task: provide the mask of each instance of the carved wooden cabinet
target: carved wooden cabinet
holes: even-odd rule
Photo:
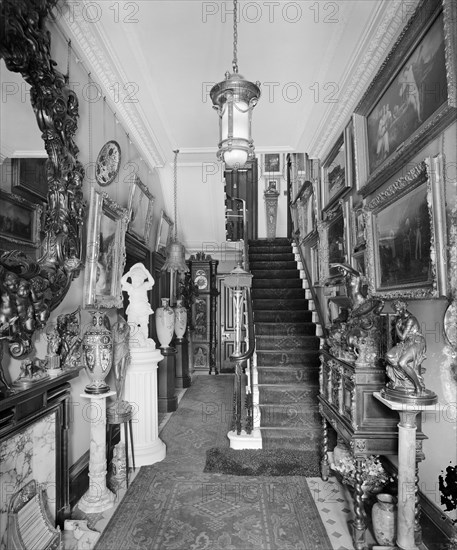
[[[191,275],[191,280],[198,288],[198,294],[192,306],[192,317],[194,329],[192,335],[192,348],[191,346],[193,366],[194,370],[208,370],[210,374],[213,372],[218,373],[216,361],[217,339],[216,322],[216,312],[218,291],[216,285],[216,281],[218,261],[203,253],[199,253],[191,256],[187,262]]]
[[[332,425],[338,436],[348,445],[356,460],[357,469],[361,471],[364,457],[372,455],[398,455],[398,415],[396,411],[390,411],[373,397],[373,393],[379,391],[385,386],[386,378],[384,366],[372,366],[358,367],[335,357],[323,349],[320,354],[320,384],[319,409],[323,424],[323,455],[321,465],[322,477],[325,481],[329,475],[328,450],[328,424]],[[354,547],[359,550],[366,548],[365,541],[366,520],[363,504],[363,491],[360,483],[356,485],[354,497],[355,519],[353,529]],[[416,450],[416,461],[423,460],[422,441],[427,437],[422,433],[420,417],[418,423]],[[416,531],[420,531],[419,524]]]

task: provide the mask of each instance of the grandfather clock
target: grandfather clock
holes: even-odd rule
[[[199,293],[192,306],[192,320],[194,328],[192,335],[192,347],[191,351],[194,370],[198,371],[207,370],[212,373],[218,374],[219,370],[216,364],[217,333],[216,326],[216,317],[217,297],[219,293],[216,286],[216,280],[218,260],[212,259],[210,255],[206,255],[201,252],[191,256],[187,262],[193,283],[197,285]]]

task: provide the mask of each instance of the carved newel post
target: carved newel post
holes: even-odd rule
[[[416,473],[416,416],[423,411],[436,409],[437,398],[436,394],[425,388],[421,371],[421,364],[426,356],[426,341],[420,330],[420,325],[418,321],[407,309],[407,303],[402,300],[395,300],[391,305],[397,316],[396,332],[400,342],[386,353],[388,383],[380,392],[375,392],[374,396],[392,410],[397,410],[400,417],[399,427],[398,470],[398,495],[397,546],[403,550],[418,550],[415,539],[415,531],[420,531],[420,526],[416,525],[419,515],[417,500],[418,480]]]
[[[163,460],[166,454],[166,446],[160,439],[158,435],[158,402],[157,379],[157,365],[163,358],[162,354],[156,349],[154,341],[148,337],[149,331],[149,318],[153,311],[149,303],[147,293],[154,285],[154,279],[142,263],[137,263],[121,278],[122,289],[128,293],[129,299],[129,305],[126,311],[130,332],[129,341],[130,361],[125,380],[125,399],[132,405],[134,418],[132,424],[135,457],[136,465],[142,466],[151,464]]]

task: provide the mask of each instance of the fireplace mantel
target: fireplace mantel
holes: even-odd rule
[[[10,438],[18,437],[37,423],[50,418],[55,419],[55,443],[55,491],[55,513],[56,523],[63,527],[63,522],[70,515],[68,461],[68,433],[70,418],[70,380],[78,376],[82,366],[70,370],[64,371],[59,376],[39,381],[29,388],[19,391],[0,399],[0,445],[7,445]],[[6,503],[2,503],[4,508]]]

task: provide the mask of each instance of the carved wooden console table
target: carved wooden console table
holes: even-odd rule
[[[353,538],[355,549],[360,550],[366,548],[365,534],[367,523],[362,499],[363,495],[361,475],[364,458],[371,455],[398,455],[398,414],[394,411],[389,410],[373,397],[373,393],[378,391],[386,385],[385,367],[375,366],[358,367],[335,357],[323,349],[321,352],[319,410],[322,417],[323,435],[323,455],[321,465],[322,480],[327,480],[329,473],[328,450],[328,423],[333,427],[338,435],[350,448],[355,458],[357,471],[354,499],[355,519],[353,529]],[[422,442],[427,437],[422,433],[419,419],[418,426],[416,448],[416,464],[423,459]],[[420,538],[419,512],[416,480],[416,535]]]

